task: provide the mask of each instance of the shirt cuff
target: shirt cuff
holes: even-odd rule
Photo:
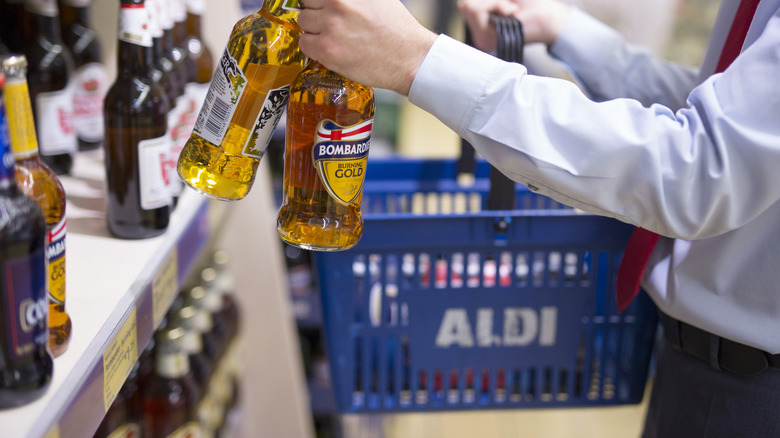
[[[410,102],[440,119],[447,126],[461,136],[487,84],[494,75],[495,70],[500,68],[502,61],[488,54],[453,39],[445,35],[439,35],[430,49],[416,75],[409,92]]]

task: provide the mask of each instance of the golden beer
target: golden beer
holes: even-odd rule
[[[292,245],[311,250],[336,251],[351,248],[358,242],[362,234],[363,222],[360,210],[363,186],[375,106],[374,89],[351,81],[327,69],[313,60],[291,85],[288,107],[282,204],[277,219],[277,231],[282,239]]]
[[[259,11],[240,20],[234,27],[226,49],[219,60],[207,95],[190,138],[179,156],[177,168],[180,176],[185,183],[206,195],[223,200],[239,200],[247,194],[254,180],[258,164],[266,149],[272,133],[284,111],[289,91],[289,85],[304,67],[305,58],[298,48],[299,28],[296,21],[300,8],[298,0],[266,0],[265,6]]]

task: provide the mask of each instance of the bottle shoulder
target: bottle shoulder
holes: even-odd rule
[[[129,75],[120,75],[110,87],[104,101],[104,109],[107,114],[167,113],[170,106],[165,90],[150,77],[140,77]]]

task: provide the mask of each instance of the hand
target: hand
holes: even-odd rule
[[[299,47],[305,55],[320,62],[327,68],[364,85],[392,90],[407,95],[418,69],[437,36],[420,24],[399,0],[305,0],[305,8],[298,16],[298,23],[304,33],[299,40]]]
[[[496,51],[497,32],[490,20],[491,13],[516,17],[523,25],[523,31],[526,43],[543,43],[549,45],[554,43],[564,26],[570,10],[570,6],[558,0],[459,0],[458,7],[465,19],[471,33],[474,46],[486,52]]]

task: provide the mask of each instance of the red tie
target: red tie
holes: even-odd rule
[[[629,239],[617,272],[616,289],[618,311],[622,312],[631,302],[638,293],[645,268],[652,252],[660,236],[653,232],[640,228],[636,228]],[[715,73],[723,72],[740,53],[749,28],[760,0],[743,0],[740,4],[734,18],[719,59]]]

